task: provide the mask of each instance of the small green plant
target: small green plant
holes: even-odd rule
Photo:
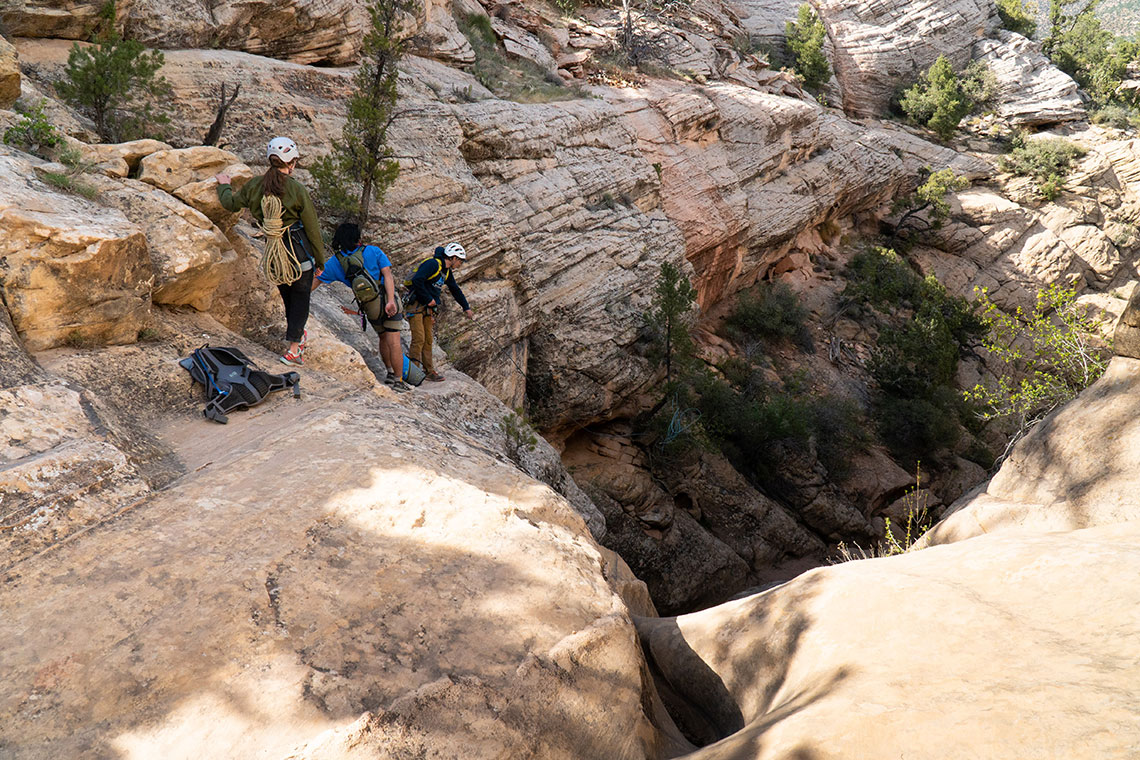
[[[58,148],[64,144],[64,138],[48,119],[44,111],[45,100],[41,100],[22,115],[18,123],[5,130],[3,138],[4,143],[49,160]]]
[[[505,414],[500,422],[500,427],[507,441],[508,453],[511,459],[517,463],[522,451],[533,451],[539,441],[528,418],[522,409],[516,409]]]
[[[1037,3],[1032,0],[996,0],[997,10],[1003,27],[1008,30],[1032,39],[1036,32],[1038,9]]]
[[[72,172],[64,173],[60,172],[44,171],[38,174],[46,183],[62,191],[81,196],[89,200],[94,200],[99,194],[98,189]]]
[[[96,341],[91,337],[82,332],[79,328],[72,330],[64,337],[63,342],[67,347],[78,349],[87,349],[92,348],[96,345]]]
[[[1019,135],[1014,138],[1012,151],[998,162],[1000,168],[1015,175],[1031,177],[1036,181],[1038,192],[1047,200],[1054,200],[1064,187],[1065,180],[1076,161],[1087,153],[1085,149],[1063,138],[1044,138],[1030,141],[1023,135]]]
[[[148,326],[139,329],[136,336],[136,340],[139,342],[152,342],[158,340],[161,336],[161,332],[156,328]]]
[[[982,319],[989,328],[988,337],[983,340],[983,346],[1007,368],[990,387],[980,384],[963,394],[965,399],[978,407],[977,415],[984,420],[1009,418],[1015,421],[1017,427],[1010,446],[1050,412],[1070,400],[1098,379],[1105,370],[1112,355],[1111,341],[1097,337],[1102,326],[1101,318],[1089,318],[1075,301],[1075,288],[1052,284],[1039,292],[1033,309],[1029,312],[1019,307],[1011,314],[1000,310],[984,290],[978,291]]]
[[[168,81],[158,73],[164,63],[164,55],[158,51],[149,51],[139,42],[120,38],[113,30],[98,43],[84,48],[77,43],[72,46],[65,71],[66,79],[56,83],[56,89],[62,99],[93,119],[99,138],[105,142],[127,140],[159,132],[169,121],[166,109],[172,95],[172,89]]]
[[[1090,111],[1090,121],[1095,124],[1107,126],[1122,130],[1140,128],[1140,114],[1132,107],[1117,103],[1111,103],[1101,108]]]
[[[794,70],[802,80],[805,88],[816,94],[830,79],[831,69],[823,50],[826,37],[826,29],[810,4],[804,3],[799,6],[796,22],[787,22],[785,27],[787,46],[794,60]]]
[[[921,473],[921,462],[916,462],[916,483],[904,494],[902,508],[906,516],[901,529],[893,525],[889,517],[885,518],[884,539],[869,550],[857,544],[849,544],[841,541],[836,547],[836,554],[832,561],[832,565],[849,561],[889,557],[905,553],[911,549],[926,532],[932,527],[933,521],[928,502],[928,492],[922,488]]]

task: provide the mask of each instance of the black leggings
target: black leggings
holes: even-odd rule
[[[278,289],[285,308],[287,324],[286,338],[290,343],[299,342],[302,338],[309,313],[314,270],[310,269],[303,273],[299,279],[287,285],[279,285]]]

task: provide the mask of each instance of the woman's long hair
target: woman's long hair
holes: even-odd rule
[[[288,165],[277,156],[269,156],[270,167],[265,174],[262,187],[264,193],[276,196],[279,198],[283,195],[285,189],[288,176],[279,170]]]
[[[358,247],[361,236],[360,228],[356,223],[346,222],[340,224],[335,230],[332,241],[332,246],[335,251],[347,253],[353,251]]]

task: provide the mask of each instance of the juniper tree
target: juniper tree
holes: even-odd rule
[[[312,170],[325,210],[339,216],[356,219],[363,229],[368,224],[372,202],[380,202],[400,172],[387,141],[387,131],[396,117],[398,65],[406,46],[399,34],[401,19],[415,10],[414,0],[375,0],[367,7],[372,26],[363,41],[360,66],[353,80],[355,91],[347,103],[347,117],[340,139],[333,141],[331,154],[317,161]]]
[[[94,121],[99,138],[106,143],[144,136],[148,131],[170,122],[164,110],[172,92],[169,82],[158,73],[164,63],[164,56],[160,51],[149,50],[138,41],[122,39],[112,30],[97,43],[83,48],[77,42],[72,46],[65,71],[66,79],[56,83],[56,90],[64,101],[77,108]]]
[[[804,3],[799,7],[797,21],[786,23],[786,33],[787,45],[794,57],[794,67],[797,74],[803,79],[804,87],[814,93],[826,84],[831,75],[831,69],[823,50],[826,33],[823,23],[808,3]]]

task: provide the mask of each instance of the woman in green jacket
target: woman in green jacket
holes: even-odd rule
[[[302,366],[307,334],[305,328],[309,312],[313,278],[322,271],[326,258],[316,210],[305,187],[290,176],[296,166],[299,154],[296,144],[288,138],[278,137],[269,142],[266,152],[270,167],[263,176],[253,178],[235,193],[230,186],[230,176],[217,174],[219,202],[228,210],[235,212],[248,207],[256,221],[270,236],[277,223],[271,219],[266,225],[266,208],[276,211],[274,203],[262,204],[267,195],[280,201],[280,227],[284,230],[283,241],[293,260],[283,269],[286,283],[277,278],[278,288],[286,311],[288,349],[280,359],[284,364]]]

